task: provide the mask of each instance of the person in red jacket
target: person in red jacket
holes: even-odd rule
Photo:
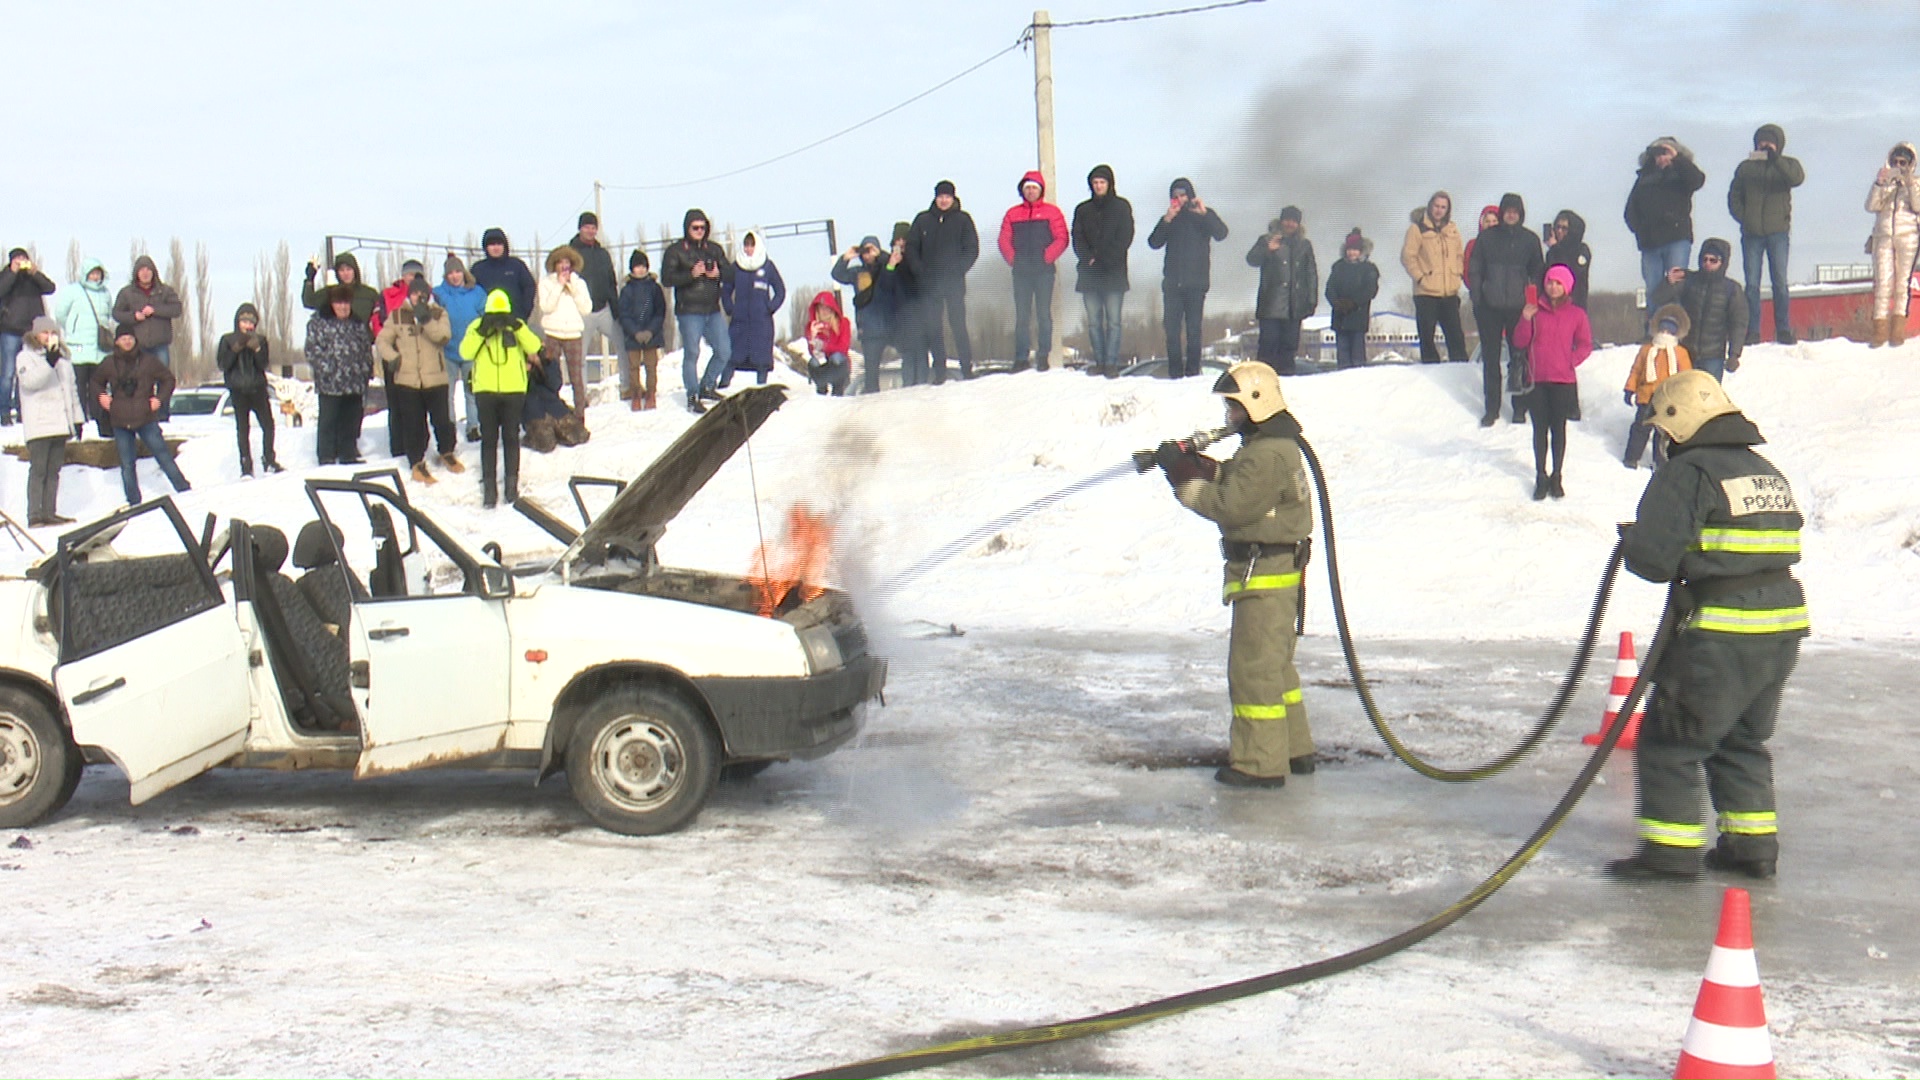
[[[1013,272],[1015,311],[1014,371],[1026,370],[1029,364],[1029,318],[1037,324],[1037,335],[1032,339],[1033,367],[1040,371],[1048,370],[1052,336],[1052,302],[1055,279],[1055,262],[1069,246],[1069,228],[1060,207],[1044,200],[1045,182],[1041,172],[1028,170],[1019,183],[1021,201],[1005,212],[999,234],[999,249]]]
[[[851,327],[842,310],[837,293],[830,291],[817,292],[809,305],[806,335],[808,350],[808,372],[819,395],[844,396],[849,380],[850,369]]]
[[[1463,250],[1461,276],[1462,283],[1467,285],[1473,250],[1479,235],[1500,222],[1500,209],[1497,204],[1485,205],[1479,215],[1476,236],[1466,242]]]
[[[1532,421],[1536,482],[1532,499],[1563,498],[1562,472],[1566,447],[1568,420],[1580,420],[1576,369],[1594,351],[1588,314],[1573,302],[1571,294],[1574,282],[1573,271],[1563,264],[1547,268],[1544,277],[1545,299],[1534,297],[1532,286],[1527,286],[1528,300],[1514,334],[1514,345],[1525,350],[1534,383],[1526,407]],[[1551,474],[1546,465],[1551,446]]]

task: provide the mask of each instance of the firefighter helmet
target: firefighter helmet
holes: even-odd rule
[[[1246,410],[1252,423],[1260,424],[1286,409],[1277,375],[1274,369],[1266,363],[1258,360],[1241,360],[1223,373],[1213,387],[1213,392],[1238,403]]]
[[[1652,413],[1647,421],[1677,442],[1683,443],[1692,438],[1707,421],[1719,416],[1738,413],[1738,409],[1727,396],[1719,381],[1706,371],[1695,369],[1678,373],[1658,384],[1649,401]]]

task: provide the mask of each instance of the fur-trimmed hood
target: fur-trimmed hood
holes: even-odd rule
[[[569,262],[572,270],[575,274],[579,274],[582,268],[582,259],[580,253],[570,245],[563,244],[550,252],[545,261],[546,270],[550,273],[556,272],[559,262],[564,259]]]

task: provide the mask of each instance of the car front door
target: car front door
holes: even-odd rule
[[[355,700],[361,714],[362,746],[356,776],[367,777],[477,757],[501,749],[509,721],[509,636],[506,612],[507,576],[499,567],[483,565],[386,485],[313,479],[306,485],[316,509],[336,530],[341,566],[353,575],[353,606],[349,630]]]
[[[75,744],[100,748],[123,770],[129,782],[131,802],[138,804],[228,759],[243,749],[251,716],[247,642],[201,548],[170,499],[142,505],[61,537],[54,588],[61,658],[55,670],[55,687],[68,716]]]

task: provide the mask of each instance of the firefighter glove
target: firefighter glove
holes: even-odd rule
[[[1169,464],[1162,465],[1170,485],[1177,489],[1190,480],[1212,481],[1218,473],[1218,462],[1202,455],[1187,453],[1182,453]]]

